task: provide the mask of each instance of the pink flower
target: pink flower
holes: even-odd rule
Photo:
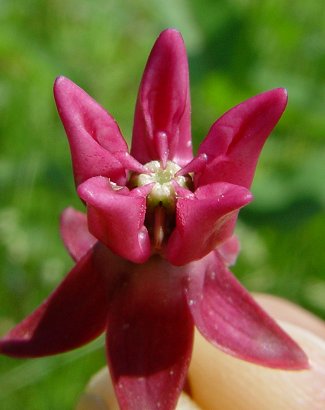
[[[16,357],[35,357],[59,353],[81,346],[106,331],[108,363],[121,409],[173,409],[182,389],[190,359],[195,325],[206,339],[221,349],[242,359],[274,368],[291,369],[308,369],[308,358],[298,346],[256,303],[226,267],[235,260],[239,247],[233,232],[239,209],[252,200],[249,190],[260,151],[267,137],[281,116],[287,101],[286,90],[276,89],[256,96],[230,110],[214,123],[193,160],[191,143],[189,82],[187,58],[182,38],[177,31],[168,29],[160,35],[150,55],[141,83],[136,106],[131,154],[114,119],[87,94],[68,79],[60,77],[55,81],[54,92],[57,106],[69,140],[78,195],[87,204],[87,216],[70,208],[64,211],[61,222],[61,232],[64,243],[76,263],[65,279],[43,304],[0,340],[0,353]]]

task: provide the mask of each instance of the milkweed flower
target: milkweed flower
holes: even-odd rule
[[[249,191],[259,154],[265,141],[284,111],[287,100],[286,90],[277,89],[255,96],[230,110],[214,123],[199,148],[197,155],[193,158],[191,142],[189,79],[187,58],[183,40],[177,31],[169,29],[161,33],[152,50],[141,82],[136,104],[131,153],[114,119],[84,91],[65,77],[59,77],[54,84],[55,101],[70,143],[75,182],[78,194],[87,207],[87,215],[70,208],[64,211],[61,220],[61,236],[76,264],[56,290],[31,314],[0,340],[0,353],[16,357],[36,357],[59,353],[81,346],[106,331],[106,346],[108,362],[120,409],[173,409],[183,386],[191,356],[194,325],[211,344],[239,358],[269,367],[295,370],[309,367],[307,357],[294,341],[262,310],[227,268],[235,259],[240,246],[233,232],[239,210],[253,199]]]

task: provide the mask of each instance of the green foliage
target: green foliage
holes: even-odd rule
[[[51,89],[55,77],[63,73],[84,88],[109,110],[118,121],[126,138],[130,138],[135,98],[142,70],[153,41],[162,29],[173,25],[182,32],[189,51],[192,89],[193,133],[197,147],[214,120],[228,108],[253,95],[274,87],[285,86],[289,93],[288,109],[266,146],[259,164],[253,189],[255,200],[241,215],[238,233],[242,241],[242,253],[234,271],[250,289],[278,294],[305,306],[325,318],[324,229],[325,181],[324,110],[325,90],[324,9],[322,0],[286,2],[279,0],[197,0],[139,1],[99,0],[92,2],[84,0],[3,0],[0,4],[0,108],[1,112],[0,137],[0,334],[4,332],[33,309],[54,287],[72,265],[61,244],[58,233],[58,219],[60,213],[68,204],[83,209],[75,194],[72,178],[68,146],[54,106]],[[0,358],[0,400],[2,409],[70,409],[91,374],[105,364],[101,341],[78,351],[55,357],[30,361]]]

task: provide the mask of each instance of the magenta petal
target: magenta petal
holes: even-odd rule
[[[85,214],[81,212],[77,211],[70,207],[64,210],[61,215],[60,224],[60,230],[61,236],[66,247],[73,259],[77,261],[89,251],[89,249],[93,247],[98,240],[92,235],[90,233],[88,229],[87,218]]]
[[[152,160],[172,160],[182,166],[189,162],[192,158],[190,119],[190,107],[189,80],[187,56],[183,40],[179,32],[171,28],[162,32],[154,45],[146,66],[140,87],[136,106],[131,153],[139,162],[146,163]]]
[[[287,101],[287,93],[285,89],[274,89],[251,98],[228,111],[218,120],[214,123],[205,139],[200,146],[198,154],[207,154],[208,158],[208,162],[204,171],[196,177],[196,186],[219,181],[222,181],[244,186],[249,188],[251,184],[260,152],[264,144],[266,139],[279,120],[285,108]]]
[[[121,287],[110,307],[108,319],[107,350],[109,365],[116,393],[121,409],[135,410],[144,409],[158,409],[173,410],[185,380],[192,350],[193,332],[193,323],[182,288],[182,277],[180,272],[159,257],[153,257],[144,265],[133,265],[133,270],[129,274],[129,281]]]
[[[240,242],[237,236],[236,235],[232,235],[232,236],[223,242],[217,249],[220,255],[223,259],[225,263],[227,266],[231,266],[235,264],[238,255],[240,251]]]
[[[58,77],[54,85],[54,94],[58,110],[60,116],[68,137],[71,151],[76,186],[92,176],[102,175],[110,178],[116,182],[122,182],[125,178],[125,169],[121,164],[114,156],[114,152],[121,151],[127,151],[127,146],[114,119],[94,100],[84,91],[67,78],[63,77]]]
[[[81,259],[59,286],[32,314],[25,319],[0,340],[0,353],[16,357],[36,357],[60,353],[76,348],[90,341],[102,333],[105,328],[109,301],[117,279],[115,257],[111,255],[109,251],[101,245],[97,245]]]
[[[305,354],[301,349],[253,299],[245,289],[225,266],[217,252],[213,252],[203,260],[194,265],[189,276],[187,295],[189,305],[196,325],[205,338],[227,353],[258,364],[274,368],[296,370],[309,368],[308,360]]]
[[[238,209],[250,202],[252,198],[251,194],[246,188],[226,183],[216,183],[198,188],[195,192],[195,198],[178,198],[176,208],[176,225],[170,237],[167,245],[166,254],[167,259],[172,263],[176,265],[182,265],[194,260],[200,259],[206,255],[225,240],[232,235],[234,217],[235,219]]]
[[[90,232],[99,240],[120,256],[136,263],[142,263],[149,258],[151,251],[150,240],[148,232],[144,224],[146,208],[146,197],[129,195],[127,188],[120,189],[114,189],[107,179],[103,177],[95,177],[86,181],[78,187],[78,195],[87,203],[88,211],[88,224]]]

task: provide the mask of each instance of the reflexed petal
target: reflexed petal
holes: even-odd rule
[[[182,288],[182,278],[180,268],[175,268],[157,256],[151,258],[145,265],[133,265],[133,270],[129,275],[129,281],[123,285],[110,306],[108,319],[107,352],[113,381],[121,409],[137,410],[142,409],[174,409],[176,401],[182,389],[191,355],[193,334],[193,322],[188,309]]]
[[[114,152],[119,151],[127,151],[127,146],[114,119],[94,100],[84,91],[67,78],[63,77],[58,77],[54,86],[54,94],[58,110],[60,116],[68,137],[71,151],[76,186],[92,176],[102,175],[110,178],[115,182],[122,182],[125,178],[125,172],[124,168],[121,164],[114,156]]]
[[[231,236],[233,228],[234,215],[237,216],[237,210],[251,201],[252,197],[249,191],[245,188],[230,184],[224,183],[216,183],[198,188],[195,192],[195,198],[178,198],[176,208],[176,225],[170,237],[167,245],[166,254],[167,259],[172,263],[176,265],[182,265],[205,256],[219,244]]]
[[[87,203],[88,211],[88,224],[90,232],[114,252],[124,258],[137,263],[142,263],[148,259],[151,251],[149,235],[144,223],[146,208],[146,198],[129,195],[127,188],[120,189],[113,189],[111,185],[107,179],[103,177],[95,177],[86,181],[78,187],[78,195]]]
[[[118,278],[117,273],[118,265],[115,260],[117,258],[99,243],[81,259],[59,286],[32,314],[25,319],[0,340],[0,353],[16,357],[37,357],[59,353],[76,348],[90,341],[99,335],[104,330],[106,323],[108,304]]]
[[[94,236],[89,233],[87,222],[87,218],[85,214],[81,212],[77,211],[70,207],[64,210],[61,215],[60,224],[60,230],[61,236],[66,247],[73,259],[77,261],[89,251],[89,249],[93,247],[97,240]]]
[[[173,160],[180,165],[184,165],[192,159],[190,120],[190,107],[189,80],[187,56],[183,40],[179,32],[171,28],[161,33],[154,46],[145,69],[139,91],[135,114],[131,154],[140,162],[146,163],[152,160],[164,159],[166,153],[165,144],[167,149],[167,159]]]
[[[251,184],[260,152],[264,144],[266,139],[279,120],[285,108],[287,101],[287,94],[285,89],[274,89],[251,98],[228,111],[218,120],[214,123],[205,139],[200,146],[198,154],[207,154],[208,158],[208,162],[204,172],[198,174],[196,181],[196,186],[221,181],[227,182],[243,186],[249,188]]]
[[[188,302],[196,325],[205,338],[227,353],[231,354],[245,360],[269,367],[276,368],[296,370],[308,368],[308,359],[300,348],[254,300],[226,267],[217,252],[213,252],[203,260],[195,263],[189,276],[187,291]],[[205,276],[202,271],[198,275],[198,270],[205,270]]]

